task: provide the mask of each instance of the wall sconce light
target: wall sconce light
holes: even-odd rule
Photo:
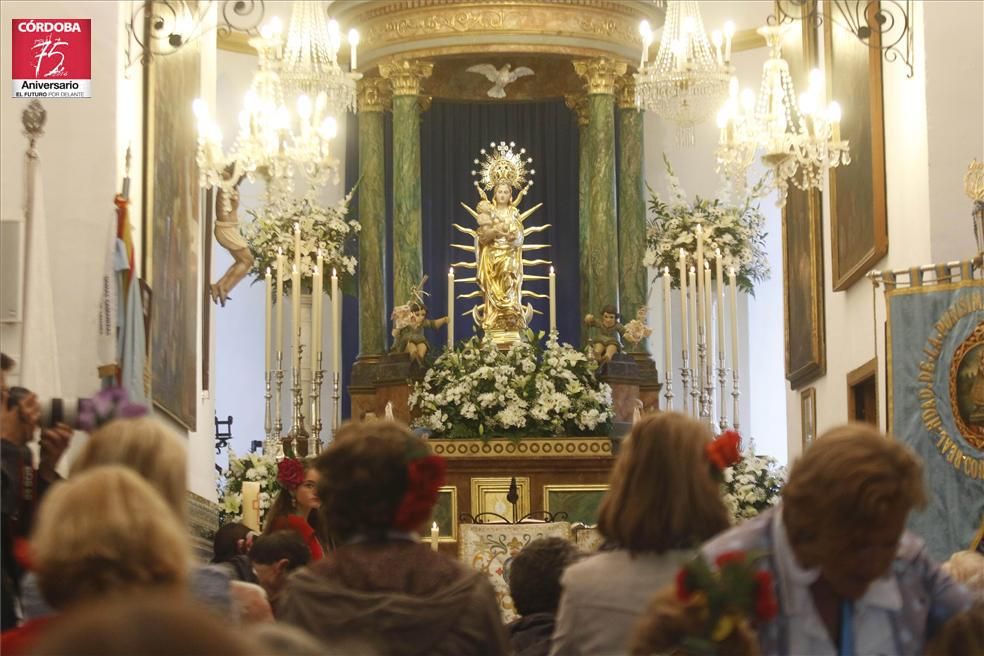
[[[220,35],[228,35],[236,31],[254,35],[258,33],[258,27],[264,18],[265,10],[265,0],[199,0],[195,3],[184,0],[145,0],[137,4],[127,27],[130,34],[141,50],[140,62],[147,64],[153,56],[169,55],[178,51],[185,45],[214,30]],[[215,15],[214,24],[210,16],[214,10]]]

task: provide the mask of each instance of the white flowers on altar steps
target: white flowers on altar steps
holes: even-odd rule
[[[769,456],[752,454],[750,451],[743,454],[739,462],[723,471],[723,499],[735,524],[756,516],[761,512],[777,503],[786,477],[786,469],[778,464],[777,460]]]
[[[595,379],[596,361],[567,344],[560,344],[554,335],[547,340],[545,348],[540,346],[541,337],[528,332],[527,341],[515,344],[509,350],[501,350],[491,341],[475,337],[441,354],[410,396],[410,407],[420,415],[413,425],[434,431],[436,437],[463,438],[502,436],[515,438],[557,436],[608,435],[614,416],[610,386]]]

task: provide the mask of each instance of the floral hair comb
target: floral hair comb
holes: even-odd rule
[[[129,396],[125,388],[119,387],[110,387],[102,390],[93,397],[80,402],[80,408],[78,423],[80,429],[90,432],[116,419],[131,418],[136,418],[146,415],[148,411],[146,406],[130,401]]]
[[[740,446],[741,442],[740,434],[735,430],[727,430],[705,446],[705,455],[708,460],[718,471],[722,471],[735,464],[741,460]]]

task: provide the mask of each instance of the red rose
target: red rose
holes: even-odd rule
[[[676,595],[677,599],[682,602],[686,602],[690,597],[692,593],[688,585],[689,574],[686,568],[681,568],[678,572],[675,579]]]
[[[407,489],[396,512],[393,527],[399,530],[412,530],[418,528],[420,524],[428,518],[437,500],[439,487],[444,483],[447,463],[441,456],[429,455],[425,457],[413,460],[408,463],[408,476]]]
[[[304,476],[305,470],[303,465],[300,461],[290,458],[285,458],[278,463],[278,468],[277,481],[283,486],[289,489],[294,489],[304,482]]]
[[[732,563],[738,563],[736,564],[744,563],[746,559],[746,554],[742,551],[729,551],[721,554],[715,559],[715,564],[719,569],[723,569],[728,565]]]
[[[756,572],[755,576],[756,586],[756,616],[758,620],[763,622],[768,621],[775,617],[778,613],[778,606],[773,587],[772,577],[768,571],[761,570]]]
[[[738,432],[733,430],[728,430],[722,434],[705,447],[706,456],[711,463],[721,471],[735,464],[741,460],[740,447],[741,438]]]

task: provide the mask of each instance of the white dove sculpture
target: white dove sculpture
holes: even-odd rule
[[[534,75],[534,71],[528,67],[522,66],[511,71],[511,65],[507,63],[502,68],[498,69],[493,64],[480,64],[469,67],[467,71],[483,75],[490,81],[494,83],[493,87],[486,92],[488,96],[494,98],[503,98],[506,96],[505,87],[514,82],[521,77]]]

